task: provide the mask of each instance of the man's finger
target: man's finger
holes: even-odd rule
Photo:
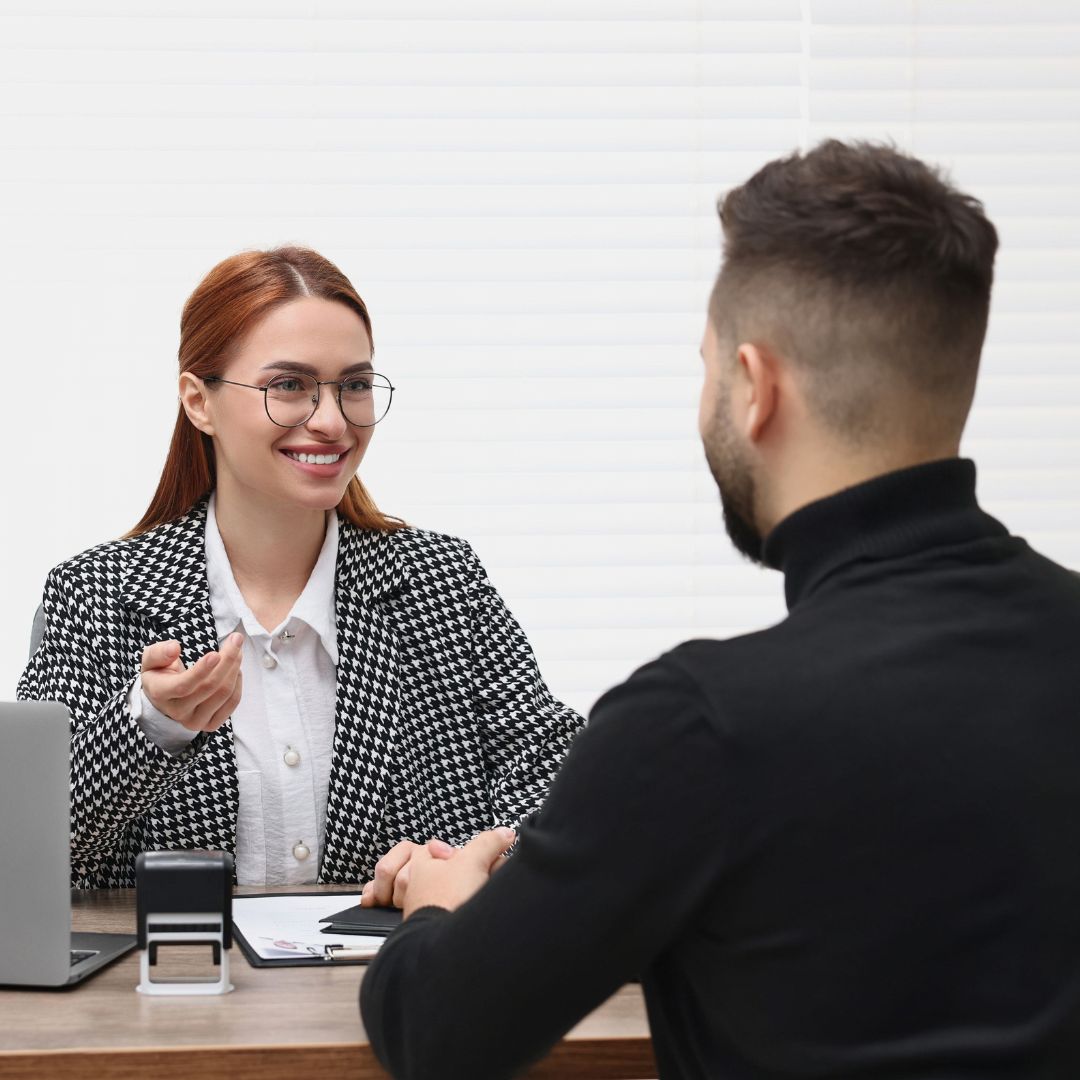
[[[493,830],[478,836],[456,852],[452,859],[435,858],[426,845],[416,851],[409,865],[409,882],[401,905],[406,919],[421,908],[431,905],[453,910],[468,900],[489,879],[491,872],[490,863],[500,861],[500,854],[513,840],[512,830]]]
[[[380,906],[390,906],[393,902],[395,880],[402,868],[406,865],[418,846],[410,841],[401,841],[393,847],[376,863],[373,881],[373,904]]]
[[[490,869],[514,841],[516,834],[512,828],[500,827],[479,834],[461,849],[458,855],[467,857],[486,869]]]
[[[457,854],[458,849],[440,839],[433,838],[428,840],[426,847],[428,851],[433,857],[441,859],[447,859],[452,857]]]
[[[407,891],[412,861],[409,862],[399,872],[395,879],[392,900],[394,906],[399,908],[403,906],[404,900]]]

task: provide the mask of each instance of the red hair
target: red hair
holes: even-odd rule
[[[327,259],[312,250],[298,247],[281,247],[266,251],[251,251],[234,255],[215,266],[198,285],[182,309],[178,369],[202,378],[221,374],[231,346],[274,308],[302,297],[313,296],[342,303],[359,316],[373,345],[371,320],[365,304],[345,275]],[[183,515],[215,488],[216,476],[212,440],[194,426],[180,406],[164,468],[155,493],[143,517],[126,536],[134,536]],[[341,515],[358,527],[388,532],[403,527],[403,521],[381,514],[357,476],[352,477],[337,508]]]

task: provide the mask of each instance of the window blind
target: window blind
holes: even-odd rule
[[[146,505],[160,470],[175,409],[175,355],[179,306],[210,265],[236,250],[296,241],[319,249],[350,275],[373,312],[377,365],[400,389],[360,472],[383,508],[415,524],[469,538],[528,634],[554,693],[581,709],[638,665],[684,638],[739,633],[783,618],[781,579],[742,562],[723,536],[719,505],[697,438],[698,344],[720,249],[715,197],[768,160],[826,135],[887,137],[953,169],[958,182],[984,199],[1004,237],[993,327],[967,449],[982,462],[987,505],[1055,558],[1078,561],[1075,341],[1080,222],[1076,215],[1079,18],[1066,3],[1005,4],[635,0],[499,0],[283,3],[0,0],[0,132],[5,148],[0,213],[8,254],[1,267],[11,370],[31,372],[35,388],[15,427],[29,460],[5,471],[5,499],[27,524],[4,539],[10,562],[24,569],[9,585],[4,670],[13,687],[44,573],[59,560],[131,526]]]
[[[944,166],[960,187],[982,199],[1001,236],[990,322],[975,401],[962,449],[980,465],[979,486],[982,505],[1051,558],[1080,569],[1080,5],[1063,0],[1028,3],[890,0],[870,5],[839,0],[813,0],[808,63],[811,140],[827,136],[890,138],[921,157]]]

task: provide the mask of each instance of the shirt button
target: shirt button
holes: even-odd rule
[[[294,845],[292,852],[295,858],[299,861],[303,861],[309,856],[310,852],[307,846],[301,841]]]
[[[287,766],[294,767],[300,763],[300,754],[294,749],[290,747],[286,751],[283,756],[283,760]]]
[[[276,666],[277,662],[273,656],[269,654],[264,654],[262,658],[262,665],[267,669],[271,669]]]

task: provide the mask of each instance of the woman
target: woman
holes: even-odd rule
[[[364,302],[337,267],[305,248],[238,254],[215,267],[189,298],[181,319],[179,413],[159,487],[140,523],[125,537],[93,548],[53,569],[45,586],[46,631],[19,684],[19,697],[62,701],[72,715],[72,878],[77,887],[132,886],[136,853],[161,847],[234,850],[239,883],[363,882],[371,879],[381,855],[379,897],[386,903],[413,844],[435,836],[455,845],[496,824],[514,824],[539,805],[581,719],[550,696],[520,629],[464,541],[407,527],[377,510],[355,473],[394,391],[387,378],[373,372],[371,323]]]

